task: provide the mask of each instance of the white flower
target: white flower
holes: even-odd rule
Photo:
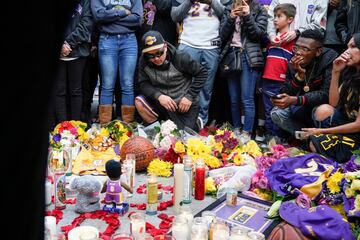
[[[160,148],[166,151],[168,151],[170,149],[171,145],[175,145],[176,141],[177,140],[173,137],[168,135],[169,136],[165,136],[160,142]]]
[[[153,141],[153,144],[155,148],[159,148],[160,147],[159,143],[160,139],[160,133],[157,133]]]
[[[167,120],[167,121],[162,124],[161,123],[160,132],[164,137],[170,134],[173,130],[177,129],[177,127],[171,120]]]

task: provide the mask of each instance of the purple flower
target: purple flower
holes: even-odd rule
[[[61,135],[59,134],[57,134],[53,136],[53,141],[55,142],[59,142],[61,139]]]
[[[264,189],[268,189],[269,186],[267,177],[263,176],[262,177],[258,182],[258,184],[257,184],[259,188]]]
[[[343,167],[343,169],[347,172],[354,172],[358,170],[360,170],[360,165],[357,165],[355,162],[356,156],[352,156],[350,160],[348,162],[344,163],[342,167]]]

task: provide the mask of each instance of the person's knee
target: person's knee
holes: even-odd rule
[[[137,96],[135,99],[135,105],[136,109],[143,120],[147,123],[151,123],[155,122],[158,118],[157,114],[153,111],[149,105],[142,96]]]
[[[312,141],[310,141],[309,146],[311,152],[316,153],[316,149]]]
[[[314,120],[318,121],[322,121],[331,116],[334,114],[334,109],[331,105],[327,104],[323,104],[316,108],[314,115]]]
[[[273,108],[270,113],[271,118],[274,123],[278,125],[281,125],[283,121],[286,121],[289,117],[285,110],[283,109],[277,108]]]

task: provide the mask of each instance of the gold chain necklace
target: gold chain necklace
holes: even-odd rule
[[[303,88],[304,92],[306,92],[306,93],[310,91],[310,86],[307,84],[309,83],[308,80],[310,80],[312,75],[315,68],[316,62],[314,62],[314,64],[310,73],[309,78],[307,78],[307,74],[305,72],[305,80],[304,78],[305,82],[305,86]]]

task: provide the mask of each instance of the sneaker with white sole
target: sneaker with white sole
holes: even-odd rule
[[[196,125],[198,129],[199,132],[203,127],[204,129],[204,124],[202,119],[199,117],[198,117],[196,121]]]
[[[239,137],[239,139],[244,145],[248,143],[251,139],[251,134],[243,131]]]
[[[256,132],[255,141],[260,142],[264,142],[265,140],[265,130],[263,126],[258,126],[256,130]]]

